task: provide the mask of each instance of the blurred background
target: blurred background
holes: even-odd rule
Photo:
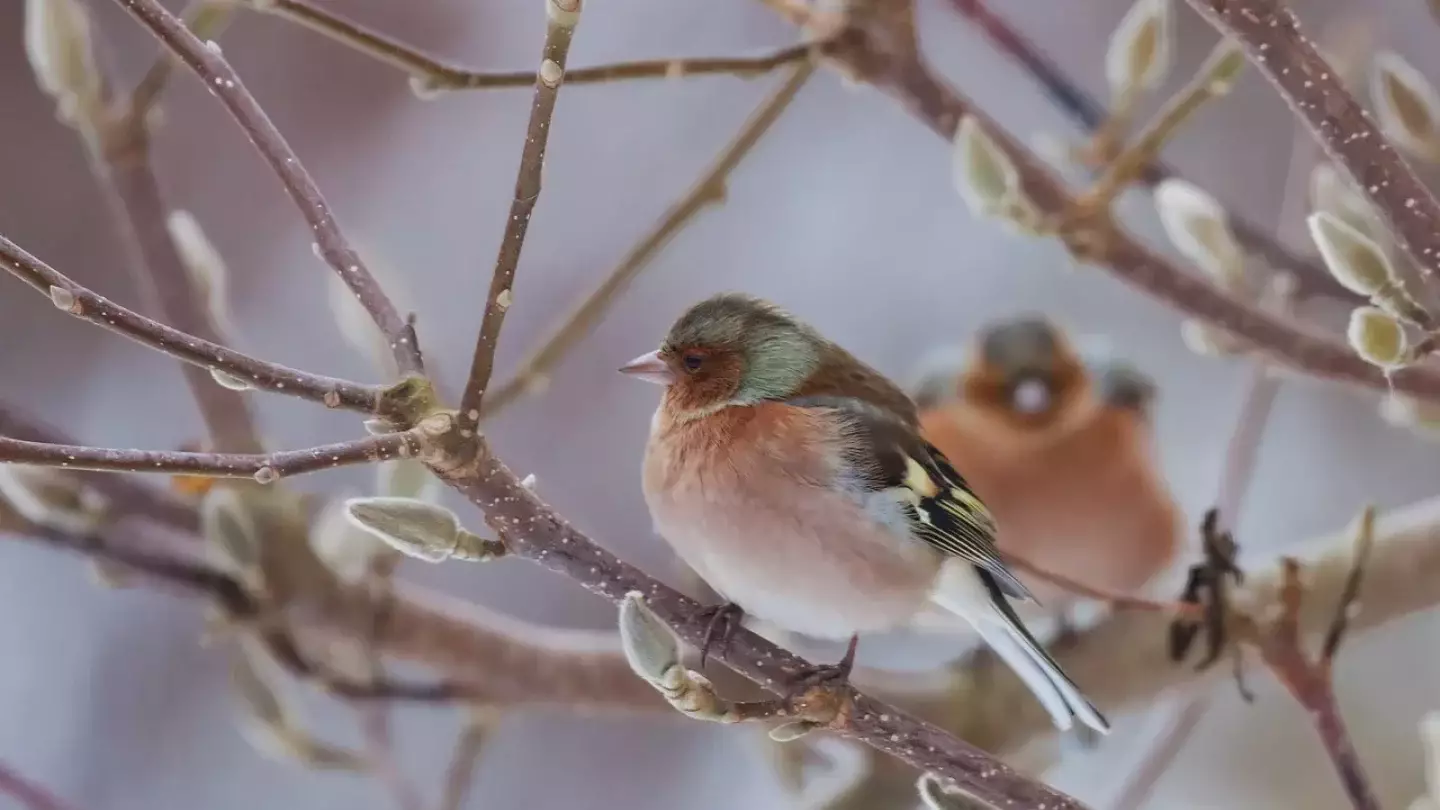
[[[1075,267],[1054,244],[1020,237],[972,217],[952,185],[949,148],[888,99],[822,71],[730,182],[727,204],[707,211],[672,243],[596,332],[562,362],[549,388],[488,425],[495,446],[517,471],[537,474],[543,497],[605,546],[674,583],[672,556],[651,530],[637,481],[641,452],[658,391],[615,374],[618,364],[653,347],[682,307],[717,290],[743,289],[782,303],[885,372],[902,378],[926,350],[965,341],[980,324],[1024,312],[1043,311],[1077,334],[1103,334],[1159,383],[1156,440],[1164,472],[1192,524],[1212,501],[1247,370],[1245,360],[1198,357],[1184,346],[1175,314],[1096,269]],[[10,540],[0,547],[0,759],[82,808],[387,808],[392,800],[366,777],[314,773],[258,755],[237,732],[222,656],[197,644],[203,616],[196,603],[147,592],[97,589],[78,559]],[[459,395],[507,210],[531,96],[527,89],[451,93],[419,101],[398,73],[278,19],[242,14],[224,38],[224,51],[325,190],[345,228],[406,308],[420,312],[419,335],[446,394]],[[545,175],[499,357],[500,378],[701,173],[779,76],[724,76],[566,88],[556,111]],[[194,213],[229,264],[240,348],[295,367],[367,381],[375,374],[342,340],[325,310],[329,272],[312,256],[306,226],[223,110],[187,72],[170,88],[153,152],[168,201]],[[571,718],[558,711],[510,717],[491,739],[468,808],[791,808],[752,733],[669,717]],[[1389,508],[1434,495],[1440,448],[1381,422],[1374,394],[1288,379],[1282,389],[1237,532],[1248,559],[1344,526],[1365,499]],[[0,281],[0,373],[6,398],[96,444],[164,448],[201,437],[201,425],[173,362],[62,315],[17,283]],[[6,108],[0,153],[0,232],[101,294],[137,303],[80,144],[36,87],[20,46],[22,2],[0,3],[0,95]],[[1258,671],[1253,706],[1222,686],[1195,739],[1161,784],[1151,807],[1345,807],[1303,713]],[[1345,650],[1336,673],[1340,700],[1362,758],[1387,805],[1402,806],[1424,789],[1415,719],[1440,705],[1436,619],[1422,615],[1367,634]],[[1301,248],[1304,179],[1285,187],[1296,126],[1269,86],[1249,71],[1234,92],[1184,128],[1164,156],[1234,210]],[[794,42],[794,30],[760,4],[608,0],[587,6],[570,59],[571,67],[626,59],[756,53]],[[327,6],[465,66],[523,70],[535,65],[545,25],[541,2],[329,0]],[[920,0],[921,42],[939,70],[1016,136],[1077,134],[1036,85],[941,0]],[[520,561],[487,567],[407,565],[401,576],[532,621],[565,627],[609,629],[614,612],[577,586]],[[1129,0],[1029,1],[995,6],[1091,93],[1104,95],[1104,45]],[[1389,0],[1357,10],[1341,0],[1295,2],[1310,30],[1359,12],[1374,48],[1396,49],[1432,77],[1440,68],[1436,23],[1421,0]],[[1136,713],[1098,751],[1068,758],[1047,775],[1060,787],[1103,808],[1156,724]],[[439,783],[459,722],[451,711],[408,707],[396,713],[403,766],[428,791]],[[265,436],[277,446],[298,447],[357,436],[355,420],[293,399],[255,397]],[[91,2],[106,57],[129,82],[156,53],[152,40],[112,3]],[[1169,87],[1178,86],[1215,43],[1215,32],[1178,3],[1180,50]],[[1145,193],[1133,192],[1120,206],[1128,226],[1150,244],[1169,251]],[[306,715],[332,739],[353,739],[355,723],[342,707],[315,699]],[[366,472],[344,470],[299,479],[312,492],[365,486]],[[886,647],[861,645],[861,663],[875,663]],[[1337,324],[1337,312],[1306,312]]]

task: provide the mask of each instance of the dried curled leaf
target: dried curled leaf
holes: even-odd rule
[[[1368,307],[1359,307],[1352,311],[1347,331],[1347,339],[1352,349],[1363,359],[1373,365],[1386,369],[1402,368],[1409,361],[1408,340],[1405,331],[1397,319],[1382,309]]]
[[[1375,57],[1370,75],[1370,90],[1378,121],[1386,136],[1398,145],[1417,156],[1434,162],[1440,159],[1440,98],[1425,76],[1395,52],[1382,52]]]
[[[71,472],[59,468],[13,463],[0,463],[0,498],[4,498],[23,518],[37,525],[80,535],[89,534],[98,528],[106,513],[107,501],[99,493],[87,486]]]
[[[1243,288],[1245,273],[1245,253],[1230,228],[1226,212],[1217,201],[1197,186],[1180,179],[1169,178],[1155,187],[1154,200],[1163,227],[1169,240],[1184,257],[1202,269],[1227,290],[1238,291]]]
[[[1106,76],[1113,98],[1117,100],[1133,96],[1137,92],[1153,89],[1165,79],[1172,65],[1174,45],[1174,23],[1170,0],[1138,0],[1127,12],[1111,35],[1105,61]]]
[[[404,554],[430,562],[438,562],[453,558],[462,560],[487,561],[503,555],[506,551],[500,542],[479,537],[463,529],[454,513],[445,507],[412,498],[382,497],[351,498],[345,501],[346,514],[353,523]]]
[[[24,41],[26,55],[40,88],[57,102],[60,119],[69,123],[79,123],[82,115],[98,106],[102,85],[102,78],[92,50],[91,24],[85,7],[77,0],[25,0]]]
[[[166,219],[166,226],[184,267],[213,324],[223,337],[235,337],[229,302],[227,266],[218,251],[210,241],[193,215],[187,211],[178,209],[171,212]]]
[[[1307,218],[1307,226],[1329,272],[1341,284],[1352,291],[1368,297],[1394,286],[1397,280],[1394,269],[1384,250],[1371,239],[1338,217],[1326,211],[1320,211]]]

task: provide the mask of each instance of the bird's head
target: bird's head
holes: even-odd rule
[[[685,414],[705,414],[726,406],[786,398],[799,390],[820,363],[825,341],[818,333],[769,302],[745,294],[727,293],[711,297],[692,306],[674,323],[658,349],[629,361],[620,372],[667,387],[667,407]]]
[[[1007,419],[1029,427],[1043,426],[1059,419],[1076,403],[1085,399],[1088,383],[1086,371],[1067,339],[1057,326],[1042,316],[1025,315],[987,326],[979,334],[972,363],[960,384],[966,399],[1005,414]]]

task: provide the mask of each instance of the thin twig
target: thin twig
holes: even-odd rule
[[[265,484],[282,477],[355,464],[371,463],[416,455],[420,448],[418,433],[405,431],[305,449],[261,454],[236,454],[114,449],[43,443],[0,437],[0,462],[18,463],[86,470],[200,475],[228,478],[253,477]]]
[[[63,311],[186,362],[213,370],[217,369],[261,389],[290,395],[361,413],[376,413],[384,389],[339,379],[310,374],[256,358],[203,340],[160,323],[119,305],[71,280],[0,235],[0,266],[51,300]]]
[[[1284,571],[1280,596],[1280,615],[1267,627],[1250,626],[1249,634],[1262,659],[1309,716],[1353,806],[1358,810],[1378,810],[1381,806],[1360,763],[1335,699],[1332,673],[1333,657],[1341,642],[1364,575],[1374,536],[1375,509],[1368,506],[1362,515],[1356,537],[1354,558],[1327,634],[1322,654],[1313,660],[1306,657],[1299,628],[1304,595],[1299,563],[1288,558],[1283,561]]]
[[[1018,31],[981,0],[949,0],[951,6],[974,23],[998,49],[1024,67],[1061,109],[1085,129],[1093,132],[1110,117],[1104,108]],[[1290,250],[1273,237],[1270,231],[1231,213],[1230,220],[1231,229],[1244,247],[1273,267],[1294,274],[1300,286],[1296,293],[1303,297],[1322,295],[1352,303],[1356,301],[1355,294],[1340,285],[1322,265]],[[1141,173],[1141,180],[1151,188],[1179,175],[1174,169],[1157,160],[1144,167]]]
[[[1301,330],[1287,319],[1274,315],[1221,289],[1203,277],[1188,273],[1108,222],[1086,232],[1067,234],[1068,244],[1085,262],[1110,270],[1114,276],[1184,314],[1223,329],[1276,362],[1313,376],[1352,383],[1383,391],[1398,391],[1426,401],[1440,401],[1440,371],[1417,365],[1389,375],[1356,356],[1345,344]],[[897,30],[894,14],[854,18],[826,52],[845,72],[896,98],[923,123],[948,141],[952,140],[963,117],[973,114],[984,130],[1011,157],[1026,196],[1041,214],[1057,218],[1072,209],[1074,197],[1039,158],[1007,136],[1002,128],[942,81],[916,51],[913,30]]]
[[[483,400],[482,418],[490,417],[512,402],[539,388],[556,364],[582,339],[591,332],[634,280],[686,225],[709,206],[725,201],[727,179],[780,117],[803,85],[814,72],[814,64],[808,61],[795,67],[786,80],[751,114],[734,139],[717,156],[706,172],[629,252],[600,285],[563,320],[540,347],[521,362],[519,370]]]
[[[1300,31],[1299,22],[1291,10],[1278,0],[1186,0],[1222,34],[1242,44],[1251,62],[1269,79],[1295,114],[1302,119],[1322,146],[1327,156],[1345,171],[1388,223],[1397,241],[1417,263],[1425,277],[1433,279],[1440,260],[1440,203],[1386,140],[1366,110],[1351,95],[1341,79]]]
[[[174,73],[176,58],[167,48],[162,50],[130,95],[127,115],[136,122],[143,122],[150,111],[155,107]],[[184,12],[187,28],[200,40],[218,39],[232,20],[236,7],[230,0],[195,0]]]
[[[1146,803],[1164,774],[1174,762],[1207,713],[1210,705],[1210,692],[1200,691],[1185,697],[1170,716],[1139,764],[1129,775],[1117,797],[1111,805],[1111,810],[1140,810]]]
[[[581,0],[546,0],[547,24],[540,68],[534,84],[534,94],[511,205],[485,303],[482,322],[460,408],[460,430],[473,432],[478,424],[484,394],[493,372],[494,358],[506,313],[512,302],[514,281],[532,214],[541,192],[543,167],[553,113],[565,75],[565,64],[581,9]]]
[[[449,64],[418,49],[306,0],[245,0],[242,6],[253,11],[276,16],[306,27],[332,40],[408,74],[426,91],[532,87],[537,79],[536,72],[518,71],[501,72],[476,70]],[[802,43],[755,56],[657,59],[631,61],[572,69],[564,76],[567,84],[584,84],[641,79],[668,79],[704,75],[726,74],[744,77],[759,76],[791,63],[807,58],[810,47]]]
[[[1180,616],[1197,616],[1198,606],[1181,602],[1168,602],[1148,599],[1131,595],[1106,591],[1044,568],[1016,555],[1002,552],[1005,562],[1009,565],[1079,596],[1103,602],[1113,609],[1150,611]]]
[[[25,810],[71,810],[71,805],[63,801],[48,790],[28,780],[4,762],[0,760],[0,795],[7,795],[19,804]]]
[[[206,87],[216,95],[271,167],[311,229],[319,254],[349,287],[389,341],[401,374],[423,374],[423,361],[412,325],[401,315],[341,232],[323,195],[284,138],[224,58],[217,44],[202,42],[156,0],[117,0],[200,78]]]
[[[484,749],[491,729],[491,718],[475,713],[479,710],[472,710],[467,718],[446,773],[443,794],[440,804],[440,810],[462,810],[472,785],[479,758]]]

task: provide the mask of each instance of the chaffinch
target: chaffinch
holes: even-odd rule
[[[643,463],[643,489],[656,529],[703,579],[740,610],[790,632],[851,641],[846,657],[824,675],[843,679],[849,673],[858,634],[906,627],[922,610],[936,605],[966,619],[1024,681],[1061,729],[1071,728],[1073,716],[1102,733],[1110,726],[1023,625],[1009,600],[1028,601],[1031,593],[997,556],[993,516],[943,454],[920,436],[917,407],[896,384],[772,303],[729,292],[699,302],[677,319],[658,350],[633,359],[620,371],[666,387],[652,422]]]
[[[998,547],[1005,552],[1103,591],[1133,595],[1173,563],[1186,535],[1183,516],[1156,464],[1149,413],[1156,391],[1151,379],[1098,346],[1077,351],[1059,328],[1043,317],[1024,315],[982,329],[962,362],[952,349],[937,349],[911,387],[922,404],[920,423],[923,436],[962,469],[999,524]],[[1074,594],[1022,573],[1022,578],[1048,608],[1075,601]]]

